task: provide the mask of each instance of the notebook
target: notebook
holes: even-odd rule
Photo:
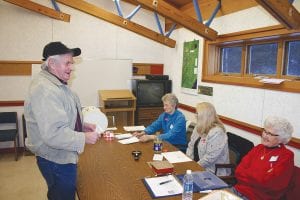
[[[206,190],[211,190],[225,188],[229,187],[230,186],[221,179],[214,174],[210,172],[206,171],[195,171],[197,172],[192,172],[194,185],[193,186],[193,190],[194,192],[198,192]],[[184,174],[180,174],[182,175],[177,175],[178,179],[182,182]]]

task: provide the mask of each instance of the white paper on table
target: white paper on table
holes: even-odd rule
[[[143,126],[125,126],[123,127],[125,131],[131,132],[136,131],[142,131],[146,128]]]
[[[115,127],[109,127],[105,130],[108,131],[114,131],[118,129]]]
[[[138,138],[134,136],[135,137],[131,137],[127,139],[123,139],[118,141],[119,143],[124,144],[129,144],[139,142],[139,139]]]
[[[162,161],[163,159],[163,155],[161,154],[154,154],[153,159],[155,161]]]
[[[216,190],[207,195],[201,198],[201,200],[226,200],[224,199],[229,200],[241,200],[243,199],[239,197],[234,194],[231,193],[224,190]]]
[[[187,162],[192,161],[192,159],[185,155],[183,152],[179,151],[176,151],[172,152],[165,152],[161,154],[171,163],[176,163]]]
[[[169,175],[167,176],[155,177],[149,178],[145,178],[145,180],[146,184],[150,187],[155,197],[161,197],[179,194],[181,194],[183,190],[183,188],[182,186],[173,175]]]
[[[124,133],[126,134],[121,134],[115,135],[115,139],[116,138],[120,140],[123,139],[127,139],[132,137],[132,134],[128,133]]]

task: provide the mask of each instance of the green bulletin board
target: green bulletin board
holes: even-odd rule
[[[198,62],[199,44],[199,40],[193,40],[195,41],[185,42],[184,41],[183,56],[182,75],[181,87],[183,88],[194,89],[196,90],[197,86],[198,66]]]

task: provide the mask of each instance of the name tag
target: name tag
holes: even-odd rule
[[[272,156],[269,161],[272,162],[273,162],[277,161],[279,156]]]

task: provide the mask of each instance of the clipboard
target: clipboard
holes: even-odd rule
[[[149,192],[152,198],[159,198],[171,196],[181,195],[183,190],[183,188],[180,182],[175,175],[168,175],[168,176],[164,176],[147,178],[142,179],[143,182],[145,186]]]
[[[226,188],[230,187],[230,186],[217,176],[214,174],[210,172],[206,171],[195,171],[197,172],[192,172],[193,178],[193,192],[198,192],[206,190],[212,190]],[[182,175],[177,175],[178,178],[181,182],[182,183],[184,175],[185,174],[180,174]]]

